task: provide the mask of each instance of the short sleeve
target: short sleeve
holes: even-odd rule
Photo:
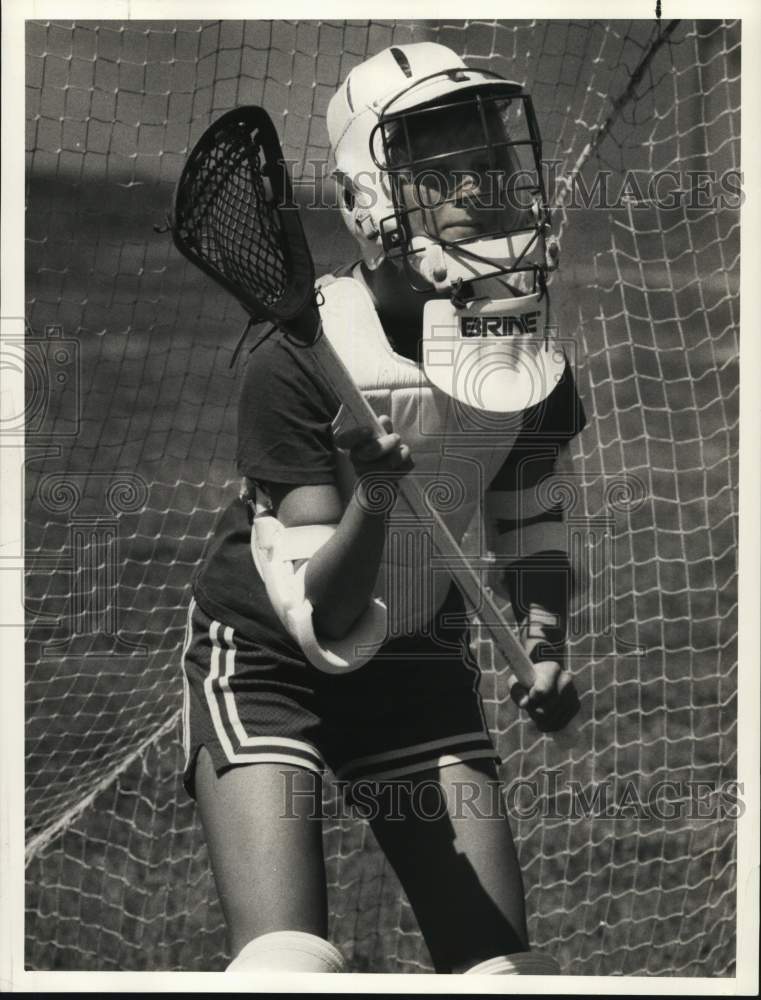
[[[261,343],[250,353],[239,400],[237,462],[240,475],[259,481],[305,485],[330,483],[335,481],[335,452],[333,447],[331,424],[340,404],[329,386],[310,368],[306,352],[276,335]]]

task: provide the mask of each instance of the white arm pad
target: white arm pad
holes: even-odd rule
[[[307,565],[306,561],[296,570],[293,562],[300,559],[306,560],[323,545],[336,529],[336,525],[309,525],[286,528],[272,513],[259,513],[254,517],[251,538],[252,556],[277,616],[290,634],[298,643],[309,662],[319,669],[329,673],[346,673],[361,667],[376,653],[387,637],[387,607],[380,599],[374,598],[347,636],[340,639],[318,640],[313,627],[313,606],[305,595],[304,581]]]

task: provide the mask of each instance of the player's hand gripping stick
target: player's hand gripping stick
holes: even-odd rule
[[[398,490],[414,514],[432,524],[433,544],[446,563],[458,585],[472,607],[481,609],[481,624],[509,666],[522,688],[528,693],[536,683],[536,671],[523,645],[503,615],[488,588],[484,588],[471,560],[462,550],[438,512],[428,504],[414,477],[402,477],[398,483]],[[297,335],[314,364],[333,388],[357,427],[368,427],[378,438],[387,432],[325,334],[316,308],[308,308],[288,328]],[[563,728],[549,733],[559,745],[573,746],[577,737],[577,723],[575,716]]]
[[[205,131],[189,155],[177,184],[170,227],[176,247],[192,262],[231,293],[248,312],[251,324],[268,320],[288,331],[312,356],[359,426],[369,426],[379,435],[385,431],[321,329],[314,288],[314,269],[277,133],[266,110],[249,105],[224,114]],[[434,523],[434,544],[445,559],[457,584],[473,607],[483,609],[482,626],[507,661],[520,682],[528,690],[535,684],[535,670],[523,647],[438,513],[430,508],[411,477],[400,479],[400,490],[412,510]]]

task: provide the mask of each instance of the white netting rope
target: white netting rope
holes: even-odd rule
[[[719,784],[735,776],[737,355],[739,220],[737,210],[667,209],[634,196],[608,211],[574,207],[571,186],[607,168],[619,184],[628,170],[739,169],[739,28],[736,23],[684,22],[669,30],[644,22],[265,22],[28,23],[28,318],[35,349],[50,370],[61,358],[46,326],[57,325],[82,374],[74,400],[53,393],[33,432],[47,447],[28,467],[28,966],[39,968],[222,968],[225,960],[223,926],[193,808],[179,785],[179,656],[190,577],[234,488],[235,374],[226,368],[244,318],[228,298],[192,273],[151,226],[162,219],[187,150],[214,116],[239,103],[263,103],[274,117],[300,190],[327,155],[326,102],[349,67],[388,44],[431,38],[529,85],[547,141],[545,157],[558,162],[564,261],[555,298],[563,329],[576,334],[588,429],[576,445],[580,505],[590,546],[590,602],[576,615],[572,652],[585,704],[584,743],[561,765],[586,793],[606,779],[617,794],[629,780],[645,787],[662,777]],[[660,823],[626,815],[617,820],[521,817],[514,826],[525,874],[531,934],[572,972],[730,974],[734,959],[734,826],[730,819],[682,817]],[[411,911],[364,824],[342,819],[326,825],[332,936],[356,970],[419,971],[430,968]],[[515,718],[492,648],[477,638],[487,713],[510,779],[537,780],[554,764],[539,736]],[[335,211],[303,212],[319,272],[354,253]],[[645,488],[628,503],[609,490],[622,480]]]

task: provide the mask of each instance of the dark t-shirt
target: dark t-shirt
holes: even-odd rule
[[[239,399],[237,463],[239,474],[255,481],[299,485],[332,484],[335,480],[335,462],[331,426],[340,404],[332,389],[308,363],[308,355],[278,330],[258,342],[250,354]],[[193,588],[196,599],[208,614],[272,650],[274,656],[303,661],[303,655],[275,614],[253,561],[250,547],[251,529],[247,504],[236,498],[222,514],[207,555],[195,576]]]
[[[340,404],[333,390],[309,362],[308,353],[291,343],[280,330],[258,341],[249,358],[239,400],[237,466],[241,475],[262,483],[309,485],[334,483],[336,466],[331,426]],[[275,661],[282,659],[303,663],[303,654],[276,616],[254,564],[250,549],[251,529],[246,502],[236,498],[219,520],[209,551],[194,580],[194,595],[207,613],[270,650]],[[527,487],[527,482],[516,483],[517,470],[527,464],[521,460],[533,447],[547,458],[534,467],[549,473],[557,447],[583,429],[586,420],[569,367],[562,380],[546,400],[525,412],[520,432],[511,453],[491,484],[501,490]]]
[[[279,329],[258,343],[250,354],[239,401],[237,463],[239,473],[255,480],[303,485],[333,483],[335,464],[332,442],[331,423],[341,405],[334,391],[315,367],[309,364],[309,353],[294,343]]]

